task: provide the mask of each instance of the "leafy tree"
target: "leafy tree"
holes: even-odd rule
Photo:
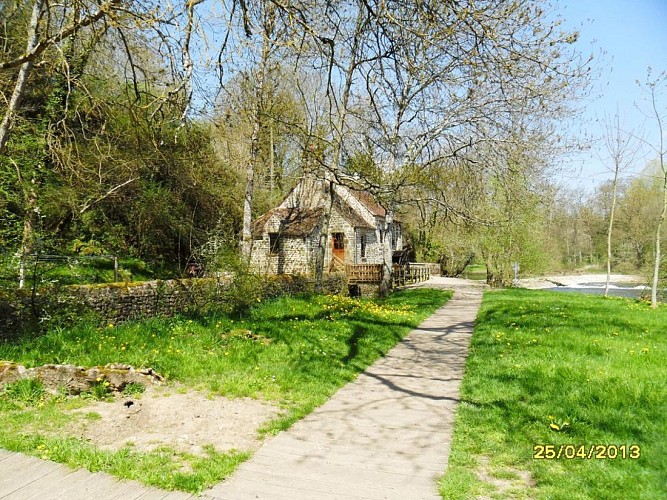
[[[648,267],[652,252],[654,231],[660,211],[660,195],[659,186],[652,174],[650,166],[625,186],[621,185],[618,207],[617,231],[618,238],[614,253],[620,263],[630,263],[632,272],[641,272],[649,275]]]

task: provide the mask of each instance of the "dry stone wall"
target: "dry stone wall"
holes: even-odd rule
[[[211,310],[218,308],[224,310],[225,302],[234,299],[228,294],[233,278],[230,274],[213,278],[182,279],[133,283],[117,283],[106,285],[85,285],[40,291],[33,296],[30,291],[18,290],[0,295],[0,340],[13,338],[23,331],[43,328],[56,318],[62,323],[74,322],[88,314],[99,321],[116,324],[130,320],[160,316],[170,316],[181,313]],[[256,295],[268,298],[314,291],[314,281],[304,276],[283,275],[266,277]],[[324,284],[324,292],[332,294],[345,293],[347,289],[345,274],[330,274]]]
[[[232,278],[228,276],[213,278],[160,280],[138,283],[127,283],[113,284],[106,286],[80,286],[71,288],[71,293],[107,321],[118,322],[156,316],[169,316],[187,311],[208,302],[219,300],[230,285]]]

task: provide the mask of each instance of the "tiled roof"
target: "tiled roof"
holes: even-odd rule
[[[350,193],[370,211],[374,216],[385,217],[386,211],[374,198],[371,194],[365,191],[349,189]]]
[[[323,207],[318,207],[313,209],[305,208],[275,208],[266,213],[256,220],[253,224],[252,232],[253,238],[258,239],[262,237],[264,230],[266,224],[272,216],[276,215],[280,220],[280,233],[285,236],[302,237],[311,234],[321,219],[324,212]]]
[[[334,200],[334,206],[349,223],[356,228],[360,227],[368,229],[374,229],[374,227],[369,225],[354,209],[339,196],[336,196]]]

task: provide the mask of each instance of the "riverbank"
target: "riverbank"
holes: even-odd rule
[[[546,289],[558,287],[579,288],[593,288],[604,287],[606,280],[606,274],[586,274],[578,275],[572,274],[570,275],[555,275],[540,277],[523,278],[516,280],[515,284],[517,287],[529,289]],[[616,274],[611,274],[610,279],[610,286],[617,288],[631,288],[648,286],[646,278],[638,275]]]

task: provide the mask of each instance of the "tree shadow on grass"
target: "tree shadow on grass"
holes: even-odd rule
[[[350,337],[347,342],[348,348],[348,353],[341,360],[344,364],[348,364],[357,356],[358,352],[358,344],[359,340],[363,337],[366,332],[366,329],[357,324],[354,326],[353,333]]]

